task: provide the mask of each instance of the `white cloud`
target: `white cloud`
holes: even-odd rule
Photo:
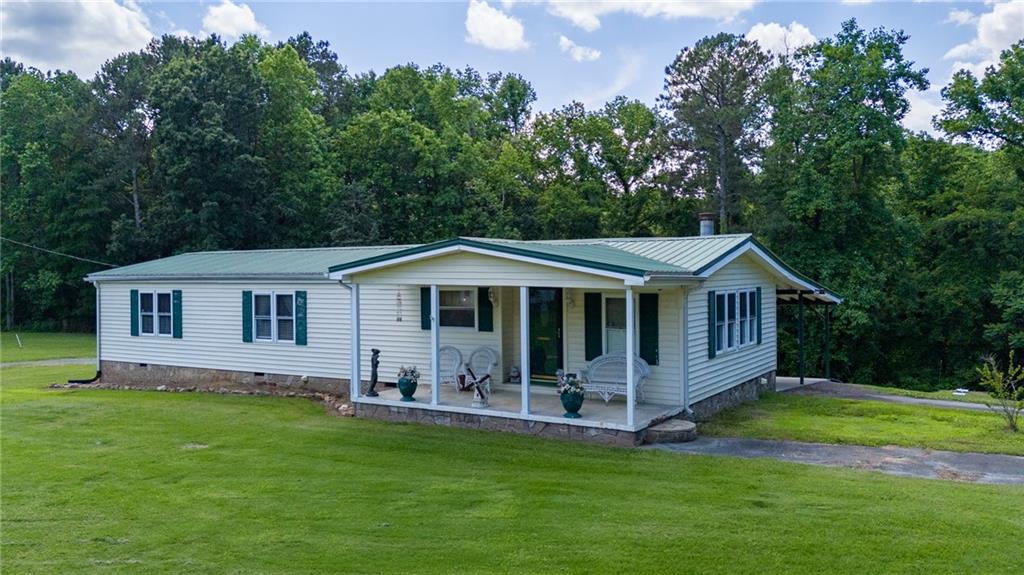
[[[909,130],[916,132],[923,131],[936,135],[940,133],[932,126],[932,118],[942,110],[940,88],[933,88],[926,91],[908,91],[906,96],[911,108],[902,121],[903,126]]]
[[[953,9],[949,13],[944,23],[951,23],[959,26],[977,23],[977,16],[969,10]]]
[[[563,53],[568,53],[573,60],[579,62],[590,61],[594,61],[600,58],[601,54],[599,50],[577,44],[562,34],[559,40],[559,47]]]
[[[969,42],[955,46],[946,53],[944,59],[954,60],[953,70],[968,69],[977,76],[984,74],[984,69],[998,61],[999,53],[1024,37],[1024,0],[1013,0],[994,4],[991,11],[977,16],[975,21],[976,29],[976,37]]]
[[[490,49],[509,51],[523,50],[529,47],[529,43],[524,39],[524,27],[519,20],[506,14],[500,10],[492,7],[487,2],[480,0],[470,0],[467,12],[465,24],[467,34],[466,41],[472,44],[480,45]]]
[[[245,3],[236,4],[231,0],[223,0],[220,4],[208,7],[202,21],[202,27],[201,36],[216,34],[226,39],[236,39],[246,34],[254,34],[261,37],[267,37],[270,32],[266,26],[258,21],[252,9]]]
[[[647,18],[662,18],[666,19],[687,18],[706,18],[724,21],[729,21],[752,7],[757,0],[728,0],[717,2],[704,2],[673,0],[656,0],[616,1],[612,0],[574,1],[550,0],[548,10],[554,15],[567,19],[576,26],[587,31],[593,31],[601,27],[601,17],[615,13],[627,13]]]
[[[73,71],[83,78],[91,77],[105,61],[121,53],[144,48],[154,35],[149,18],[133,0],[126,0],[120,3],[113,0],[79,0],[71,2],[38,3],[6,0],[0,3],[0,28],[3,32],[0,56],[8,56],[25,64],[45,70],[58,69]]]
[[[755,24],[746,35],[747,39],[757,41],[762,48],[775,54],[782,55],[789,54],[803,46],[812,44],[818,40],[807,27],[793,20],[787,27],[774,22]]]
[[[588,90],[584,93],[577,94],[573,99],[581,102],[588,108],[596,108],[622,94],[636,82],[643,68],[644,62],[643,58],[637,53],[625,53],[622,58],[620,66],[611,82],[606,86]]]

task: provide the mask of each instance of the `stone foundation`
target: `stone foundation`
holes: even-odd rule
[[[756,400],[766,392],[775,390],[775,372],[772,371],[744,382],[727,390],[705,399],[690,406],[692,413],[679,416],[681,418],[697,422],[704,422],[709,420],[720,411],[734,407],[740,404]]]
[[[635,432],[532,421],[506,417],[446,412],[427,409],[356,403],[355,408],[356,417],[396,422],[405,422],[516,433],[541,437],[569,440],[583,441],[622,447],[633,447],[643,442],[644,431]]]
[[[269,373],[258,375],[254,373],[214,369],[109,361],[101,361],[102,383],[110,385],[124,385],[136,388],[156,388],[162,386],[173,388],[195,388],[199,390],[232,390],[253,391],[258,390],[276,394],[301,393],[322,393],[345,399],[349,396],[349,380],[340,378],[308,377]]]

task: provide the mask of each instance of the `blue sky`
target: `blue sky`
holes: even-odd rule
[[[1024,0],[977,2],[891,2],[877,1],[787,2],[757,1],[584,2],[483,0],[451,2],[269,2],[229,0],[194,2],[159,2],[136,0],[37,2],[5,1],[0,8],[0,53],[41,68],[69,69],[90,77],[104,60],[124,51],[141,49],[152,36],[165,33],[194,34],[216,32],[230,40],[244,33],[255,33],[269,41],[279,41],[304,30],[329,42],[352,73],[383,69],[410,61],[423,65],[441,62],[453,67],[471,66],[483,72],[500,71],[521,73],[533,83],[539,97],[535,110],[546,111],[577,99],[592,107],[620,94],[653,104],[662,88],[665,68],[681,48],[718,31],[748,34],[776,51],[835,34],[842,21],[855,16],[865,29],[880,26],[904,30],[911,36],[904,54],[929,71],[932,90],[911,96],[913,109],[905,124],[914,129],[925,129],[940,100],[938,91],[959,67],[980,71],[998,57],[998,52],[1024,36]]]

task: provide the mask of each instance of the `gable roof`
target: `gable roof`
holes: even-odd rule
[[[544,265],[554,265],[621,279],[632,285],[644,285],[651,281],[674,282],[705,279],[726,264],[750,252],[777,275],[806,293],[808,298],[835,303],[842,302],[837,295],[792,269],[748,234],[723,235],[667,238],[610,238],[530,241],[463,237],[419,245],[203,252],[188,253],[90,274],[86,280],[236,279],[339,279],[352,274],[460,251],[467,251],[523,260]]]

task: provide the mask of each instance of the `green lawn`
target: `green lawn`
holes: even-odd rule
[[[867,391],[871,393],[902,396],[907,397],[985,404],[985,403],[994,401],[989,394],[981,391],[969,391],[966,395],[962,396],[953,395],[953,390],[921,391],[900,388],[880,386],[849,384]]]
[[[5,362],[30,361],[47,359],[96,357],[96,342],[94,334],[67,333],[7,332],[1,332],[0,337],[0,361]],[[22,347],[18,346],[15,334],[20,336]]]
[[[1024,433],[1013,433],[1006,430],[1000,417],[992,412],[904,405],[871,400],[853,400],[779,393],[769,395],[756,402],[745,404],[720,414],[699,429],[701,434],[709,435],[864,445],[893,445],[959,451],[970,451],[1024,455]]]
[[[441,573],[605,573],[704,572],[757,573],[1012,573],[1020,567],[1020,549],[994,534],[1022,532],[1024,516],[1007,510],[1024,508],[1024,489],[1018,486],[991,486],[893,477],[875,473],[773,462],[608,448],[486,432],[382,423],[328,416],[320,406],[302,399],[94,390],[49,390],[46,383],[90,375],[88,366],[9,368],[0,371],[0,405],[3,411],[2,457],[2,552],[4,573],[278,573],[282,572]]]

